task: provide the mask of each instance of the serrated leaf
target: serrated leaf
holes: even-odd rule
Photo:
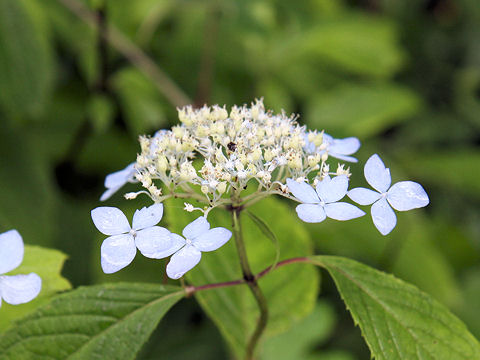
[[[54,293],[70,289],[71,286],[67,279],[61,276],[61,271],[67,256],[58,250],[42,248],[42,247],[26,245],[24,258],[21,265],[7,275],[26,274],[33,272],[40,276],[42,280],[42,288],[40,293],[37,298],[26,304],[13,306],[4,302],[0,310],[0,331],[4,331],[12,325],[12,321],[21,317],[30,312],[47,301]]]
[[[71,292],[59,296],[46,305],[20,321],[0,337],[0,358],[7,360],[28,359],[122,359],[133,359],[167,311],[184,296],[184,291],[177,287],[135,283],[119,283],[78,288]]]
[[[304,264],[294,264],[290,266],[279,268],[260,279],[259,284],[266,297],[269,308],[269,319],[263,339],[285,331],[312,311],[318,294],[319,276],[315,269]],[[218,327],[237,358],[243,358],[247,341],[252,334],[259,314],[258,307],[247,285],[197,292],[196,297],[202,307]],[[281,259],[304,255],[312,252],[311,241],[301,222],[294,218],[294,212],[278,199],[269,198],[252,206],[251,211],[261,216],[278,238],[280,247]],[[235,244],[233,239],[216,251],[203,254],[200,263],[187,274],[188,281],[197,286],[205,284],[240,279],[242,276]],[[274,262],[274,250],[271,244],[253,222],[243,214],[241,218],[248,258],[253,272],[258,273]],[[199,214],[191,214],[182,210],[182,201],[169,203],[166,213],[170,231],[181,233],[183,227],[196,218]],[[230,214],[225,211],[215,210],[210,213],[208,218],[212,227],[221,226],[231,229]]]
[[[0,105],[7,113],[17,116],[35,116],[42,110],[48,98],[52,88],[52,77],[53,71],[52,50],[46,29],[41,23],[42,8],[36,5],[33,1],[21,0],[16,1],[0,0],[0,70]]]
[[[315,256],[310,258],[312,262],[326,269],[333,278],[340,293],[356,324],[358,324],[374,358],[378,360],[423,360],[427,359],[444,360],[471,360],[480,359],[480,345],[463,323],[446,308],[431,297],[414,286],[404,282],[390,275],[374,269],[350,259],[331,256]]]

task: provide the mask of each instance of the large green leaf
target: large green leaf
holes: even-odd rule
[[[259,283],[268,303],[270,315],[265,337],[283,332],[312,311],[317,296],[319,280],[317,271],[312,266],[295,264],[290,266],[279,268],[261,279]],[[258,306],[246,285],[198,292],[196,298],[206,312],[217,325],[237,357],[242,358],[249,338],[252,334],[259,314]],[[280,247],[280,259],[312,254],[312,247],[309,237],[301,222],[294,217],[294,212],[279,200],[268,198],[252,207],[251,211],[262,218],[278,238]],[[187,274],[187,279],[195,285],[205,284],[239,279],[242,277],[235,245],[233,239],[217,251],[203,254],[200,264]],[[249,261],[253,272],[257,273],[273,263],[275,259],[275,247],[249,217],[245,215],[241,218]],[[182,206],[178,204],[165,207],[170,230],[180,233],[184,226],[197,217],[182,210]],[[231,221],[228,212],[214,210],[208,217],[212,226],[223,226],[231,229]]]
[[[360,326],[363,335],[375,359],[401,360],[406,359],[412,360],[421,359],[451,360],[480,359],[480,345],[463,323],[441,304],[415,287],[392,276],[346,258],[327,256],[310,257],[312,262],[326,269],[333,278],[340,293],[356,324]]]
[[[371,136],[403,120],[417,111],[420,104],[419,98],[410,89],[387,83],[359,85],[350,84],[340,86],[318,95],[311,102],[307,116],[310,124],[314,127],[334,133],[339,131],[361,137]]]
[[[51,49],[46,28],[42,22],[42,9],[32,0],[20,0],[16,1],[6,0],[0,0],[0,70],[0,106],[8,113],[15,115],[35,115],[42,110],[51,91],[53,68]]]
[[[298,47],[307,53],[305,55],[316,56],[336,67],[363,75],[383,77],[392,76],[402,65],[404,55],[398,44],[398,33],[393,23],[381,18],[369,17],[355,14],[350,16],[344,16],[320,23],[305,33]]]
[[[8,275],[23,274],[28,274],[33,272],[40,276],[42,280],[42,289],[38,297],[29,303],[16,306],[13,306],[3,302],[0,312],[0,332],[11,326],[13,320],[23,316],[39,306],[45,303],[50,296],[57,292],[67,290],[71,288],[70,282],[61,276],[61,271],[67,256],[58,250],[48,249],[36,246],[27,246],[25,248],[25,255],[22,264]]]
[[[167,311],[184,296],[183,290],[177,287],[171,287],[150,284],[132,283],[112,284],[83,287],[58,297],[48,304],[22,320],[0,337],[0,358],[6,359],[133,359]]]

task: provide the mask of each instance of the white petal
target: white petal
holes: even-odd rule
[[[101,265],[104,273],[108,274],[116,272],[130,264],[133,260],[136,254],[136,246],[132,235],[128,234],[122,234],[109,237],[102,242],[101,251]]]
[[[323,221],[326,217],[325,211],[321,205],[317,204],[301,204],[296,207],[296,211],[299,218],[305,222],[312,223],[318,223]]]
[[[351,204],[343,202],[338,202],[336,203],[326,204],[324,209],[326,213],[327,217],[337,220],[345,221],[363,216],[366,213],[355,206]]]
[[[327,203],[335,202],[341,199],[346,195],[348,187],[348,178],[345,174],[340,176],[337,176],[332,179],[327,176],[323,180],[318,182],[316,188],[317,193],[320,199]]]
[[[26,303],[32,300],[40,293],[42,282],[40,277],[36,273],[31,273],[27,275],[6,276],[0,277],[0,293],[2,299],[9,304],[16,305]]]
[[[147,207],[145,207],[140,210],[136,210],[133,217],[132,226],[133,229],[138,230],[153,226],[159,223],[162,218],[163,214],[163,203],[157,203]]]
[[[343,155],[350,155],[356,152],[357,152],[360,147],[360,142],[358,138],[352,137],[348,137],[350,138],[340,139],[334,139],[332,144],[329,147],[329,153],[335,153]]]
[[[184,275],[188,271],[198,264],[201,258],[201,252],[192,245],[186,245],[172,256],[166,268],[167,275],[172,279],[178,279]]]
[[[205,217],[201,216],[189,224],[184,228],[182,233],[185,238],[188,239],[192,240],[210,229],[210,225]]]
[[[99,207],[92,210],[91,213],[92,220],[99,231],[106,235],[116,235],[124,233],[129,232],[131,228],[127,219],[123,212],[119,209],[114,207]]]
[[[364,168],[364,174],[367,181],[372,187],[381,193],[386,192],[390,186],[391,182],[391,177],[389,169],[385,167],[384,163],[377,154],[373,154],[367,161]]]
[[[311,186],[305,182],[300,183],[292,179],[287,179],[286,181],[289,191],[299,200],[304,203],[308,203],[313,204],[319,202],[318,196],[312,186]]]
[[[409,181],[403,181],[395,184],[390,188],[387,194],[387,199],[391,206],[395,209],[399,211],[407,211],[416,208],[420,208],[428,205],[429,201],[428,196],[425,191],[421,185],[415,182]]]
[[[0,274],[6,273],[14,269],[20,265],[23,259],[24,253],[24,246],[23,241],[21,236],[17,230],[10,230],[0,235]]]
[[[232,234],[228,229],[222,227],[218,227],[209,230],[196,238],[191,243],[199,250],[204,252],[207,251],[214,251],[222,246],[231,238]]]
[[[381,194],[375,191],[366,188],[358,187],[360,188],[355,188],[348,191],[347,196],[352,200],[357,203],[361,205],[368,205],[372,204],[380,198]]]
[[[373,204],[371,210],[371,214],[373,221],[375,225],[382,235],[386,235],[391,232],[396,225],[396,216],[393,210],[384,198],[382,198]]]
[[[106,176],[105,180],[104,185],[107,188],[118,188],[122,186],[126,183],[131,179],[133,179],[133,175],[135,174],[135,170],[134,167],[135,163],[131,163],[125,168],[119,171],[110,174]]]
[[[160,259],[171,255],[185,245],[185,240],[180,235],[172,234],[168,230],[162,227],[154,226],[138,231],[135,240],[136,246],[144,256],[151,258]],[[171,236],[175,235],[175,237]]]
[[[329,156],[331,156],[341,160],[350,162],[357,163],[358,161],[359,160],[354,157],[333,152],[328,152]]]

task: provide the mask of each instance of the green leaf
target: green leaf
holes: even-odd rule
[[[3,331],[12,325],[12,321],[21,317],[30,312],[47,301],[54,293],[70,289],[71,285],[66,279],[61,276],[61,271],[67,256],[58,250],[48,249],[36,246],[32,246],[26,245],[24,258],[22,264],[8,275],[27,274],[33,272],[40,276],[42,280],[42,288],[40,294],[32,301],[26,304],[13,306],[3,302],[0,312],[0,331]]]
[[[262,339],[284,332],[312,311],[318,294],[319,276],[315,268],[304,264],[294,264],[277,269],[260,279],[259,284],[267,300],[270,312],[266,332]],[[237,358],[243,358],[247,341],[252,334],[259,314],[258,307],[246,284],[239,286],[199,292],[195,295],[201,306],[218,327]],[[252,206],[251,211],[261,216],[278,238],[280,247],[281,259],[312,254],[312,245],[309,237],[301,222],[294,217],[294,211],[278,199],[268,198]],[[199,264],[187,274],[188,281],[197,286],[210,283],[241,279],[242,275],[235,245],[233,239],[219,249],[213,252],[204,253]],[[249,262],[254,273],[258,273],[274,262],[275,251],[271,243],[248,216],[241,216],[241,219]],[[182,229],[199,215],[183,211],[182,201],[170,201],[166,215],[169,229],[174,232],[181,233]],[[220,226],[231,228],[230,214],[225,211],[215,210],[209,214],[209,221],[213,227]]]
[[[117,95],[121,100],[120,104],[127,120],[127,124],[134,135],[142,134],[161,127],[166,121],[164,113],[164,100],[152,82],[136,69],[127,67],[112,76],[113,89]]]
[[[480,359],[480,345],[467,329],[465,325],[446,308],[428,295],[422,292],[415,287],[394,277],[347,258],[328,256],[316,256],[311,258],[311,262],[325,268],[333,278],[340,293],[356,324],[358,324],[374,358],[378,360],[426,359],[447,360]]]
[[[274,270],[279,260],[280,256],[280,249],[278,239],[270,228],[265,222],[250,211],[247,210],[246,213],[251,219],[254,223],[269,240],[271,240],[273,245],[275,246],[275,259],[272,265],[272,271]]]
[[[319,301],[310,315],[292,327],[289,331],[269,339],[265,342],[261,356],[261,360],[280,360],[305,359],[320,342],[324,342],[332,333],[337,320],[334,307],[331,304],[324,301]]]
[[[324,21],[303,35],[299,47],[305,52],[304,56],[313,56],[318,57],[334,66],[357,74],[380,77],[387,77],[392,75],[399,69],[403,62],[404,55],[399,45],[398,38],[398,32],[393,23],[381,18],[356,14],[345,16],[328,21]]]
[[[48,358],[55,359],[133,359],[167,311],[184,296],[183,290],[177,287],[135,283],[118,283],[83,287],[57,297],[48,304],[22,320],[0,337],[0,358],[7,360]]]
[[[419,109],[420,101],[416,94],[406,88],[386,83],[363,85],[349,83],[317,95],[311,101],[307,115],[308,123],[319,129],[327,129],[330,133],[341,132],[363,137],[374,135],[389,127],[398,123],[414,113]]]
[[[7,113],[18,116],[26,115],[30,116],[39,115],[49,97],[52,88],[53,70],[52,51],[47,29],[42,22],[43,9],[33,1],[23,0],[14,1],[8,0],[0,0],[0,70],[0,105]]]

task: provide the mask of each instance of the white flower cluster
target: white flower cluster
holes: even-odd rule
[[[403,211],[426,206],[430,200],[420,184],[409,181],[400,182],[390,187],[391,180],[389,171],[377,155],[373,155],[365,165],[365,179],[376,191],[360,188],[348,191],[350,171],[341,163],[333,173],[327,163],[329,156],[345,161],[357,162],[352,155],[361,147],[358,138],[335,139],[322,131],[310,130],[298,123],[295,117],[266,111],[260,99],[248,106],[234,107],[229,112],[223,107],[216,106],[197,109],[188,106],[178,110],[181,124],[169,130],[160,130],[153,137],[141,136],[141,151],[136,161],[124,169],[107,176],[105,183],[106,190],[100,200],[105,200],[128,182],[140,182],[144,190],[124,195],[128,200],[142,193],[148,194],[155,204],[136,212],[131,227],[123,213],[117,208],[102,207],[92,210],[92,219],[99,230],[109,236],[102,245],[102,267],[106,273],[115,272],[128,265],[134,259],[137,248],[145,256],[158,259],[171,256],[167,269],[167,276],[177,279],[200,262],[201,252],[216,250],[230,239],[232,233],[224,228],[211,229],[206,217],[211,209],[220,206],[229,209],[246,207],[266,196],[276,194],[300,202],[296,209],[299,218],[306,222],[318,223],[328,218],[344,221],[362,216],[366,213],[351,204],[340,201],[346,196],[360,205],[372,205],[371,213],[374,224],[384,236],[392,231],[396,223],[396,216],[392,209]],[[161,219],[163,212],[162,201],[170,197],[193,199],[205,205],[201,208],[185,203],[186,212],[200,211],[204,214],[186,227],[183,232],[184,238],[156,225]],[[257,190],[242,194],[249,184],[256,186]]]

